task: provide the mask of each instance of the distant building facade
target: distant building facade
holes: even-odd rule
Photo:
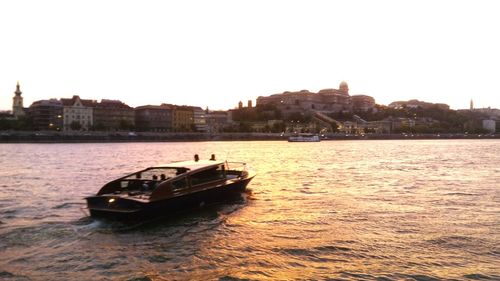
[[[208,130],[208,132],[212,133],[216,133],[223,132],[224,128],[228,125],[228,112],[224,111],[211,111],[213,112],[208,112],[206,115],[206,119]]]
[[[82,99],[77,95],[75,95],[70,99],[66,99],[62,98],[61,100],[63,107],[63,129],[66,131],[75,130],[75,128],[79,127],[79,130],[90,130],[93,125],[93,109],[96,102],[92,100]]]
[[[22,93],[20,89],[20,85],[19,82],[17,82],[15,94],[13,98],[12,114],[15,119],[19,119],[19,117],[25,116],[25,112],[23,106],[23,100]]]
[[[495,118],[500,117],[500,109],[498,109],[487,107],[489,108],[480,108],[474,109],[473,108],[474,112],[479,112],[485,114],[487,114],[491,118]]]
[[[96,103],[93,111],[94,119],[94,125],[95,129],[100,130],[125,130],[132,129],[135,125],[135,113],[133,108],[118,100],[111,100],[103,99],[100,103]]]
[[[484,120],[482,121],[482,125],[483,129],[484,129],[491,133],[495,133],[496,131],[496,122],[495,120],[487,119],[489,120]]]
[[[175,105],[177,106],[173,106],[173,130],[178,132],[182,132],[191,131],[194,125],[194,114],[192,108],[188,106],[179,106]]]
[[[169,105],[163,105],[158,106],[152,105],[140,106],[135,108],[135,120],[136,130],[141,131],[168,132],[172,131],[173,127],[173,107]]]
[[[193,111],[193,122],[196,132],[206,132],[208,131],[208,127],[206,121],[206,114],[204,110],[200,107],[191,107]]]
[[[56,99],[52,99],[48,100],[41,100],[33,102],[29,108],[28,113],[32,120],[34,129],[37,130],[56,130],[58,131],[63,129],[63,106],[62,102]]]

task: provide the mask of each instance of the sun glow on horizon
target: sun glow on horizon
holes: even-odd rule
[[[500,86],[496,83],[500,56],[500,40],[495,34],[500,21],[496,14],[497,3],[493,1],[382,1],[313,1],[234,2],[223,0],[206,3],[202,1],[171,2],[151,1],[140,3],[117,1],[70,2],[57,0],[40,2],[28,1],[0,2],[0,36],[7,42],[0,52],[0,110],[11,109],[16,80],[20,80],[25,107],[39,99],[68,98],[76,94],[85,99],[118,99],[132,106],[167,103],[223,109],[235,108],[239,101],[255,100],[259,96],[267,96],[277,93],[307,89],[314,92],[327,88],[335,88],[342,79],[349,83],[351,95],[362,94],[373,96],[378,104],[387,104],[393,101],[416,99],[428,102],[449,104],[453,109],[468,108],[470,99],[474,100],[475,106],[500,108]]]

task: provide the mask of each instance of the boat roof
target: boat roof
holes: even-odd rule
[[[195,170],[204,168],[212,166],[219,165],[224,163],[223,161],[209,160],[201,160],[197,161],[189,161],[175,162],[166,164],[162,164],[156,165],[150,168],[182,168],[191,170]]]

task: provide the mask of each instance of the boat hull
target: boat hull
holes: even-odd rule
[[[237,198],[241,193],[245,191],[247,185],[253,177],[249,177],[241,180],[233,181],[227,184],[196,192],[180,196],[149,202],[142,202],[132,199],[116,198],[116,202],[109,204],[110,196],[94,196],[86,198],[90,215],[94,217],[106,218],[122,220],[133,220],[156,217],[161,217],[174,215],[178,213],[200,208],[204,205],[218,203]]]

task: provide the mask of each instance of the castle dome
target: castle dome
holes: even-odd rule
[[[342,81],[339,86],[339,90],[344,93],[347,94],[348,94],[349,90],[349,88],[347,82],[343,81]]]

